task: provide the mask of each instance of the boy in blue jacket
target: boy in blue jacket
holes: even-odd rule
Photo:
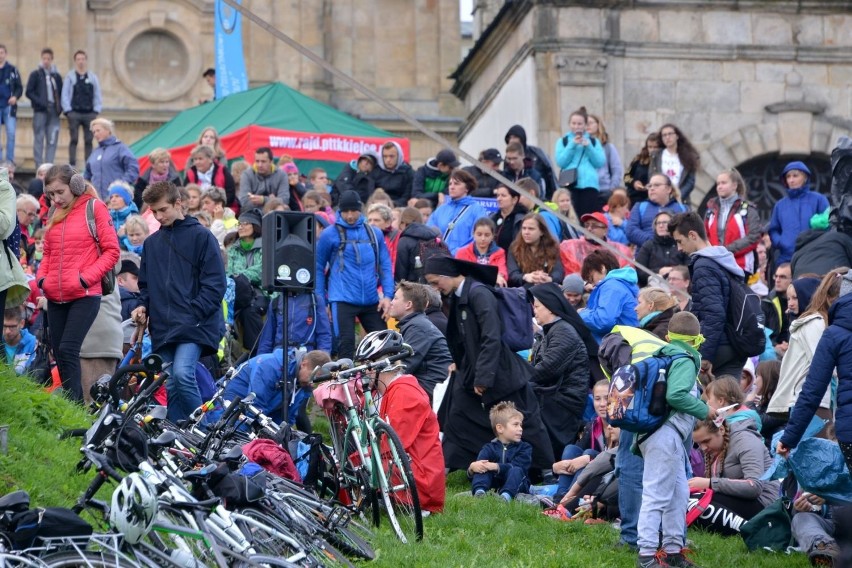
[[[504,500],[511,501],[519,492],[526,492],[529,488],[528,471],[532,462],[532,447],[529,443],[522,441],[523,429],[523,414],[517,410],[512,402],[500,402],[491,409],[489,416],[496,438],[484,446],[480,451],[476,460],[468,468],[468,474],[472,479],[472,493],[474,497],[483,497],[491,488],[496,489]]]

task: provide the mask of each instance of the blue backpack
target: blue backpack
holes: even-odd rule
[[[667,378],[666,373],[674,361],[681,358],[692,358],[686,352],[673,355],[656,355],[622,366],[616,370],[610,381],[607,405],[607,422],[612,425],[631,432],[649,435],[661,427],[668,417],[670,409],[666,401]]]
[[[534,341],[534,337],[532,324],[533,314],[532,307],[526,288],[502,287],[487,286],[498,301],[502,327],[501,340],[514,352],[522,351],[532,348]],[[484,286],[486,285],[475,281],[473,286]]]

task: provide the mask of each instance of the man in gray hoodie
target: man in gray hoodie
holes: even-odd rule
[[[403,149],[396,141],[388,141],[381,148],[381,159],[372,173],[375,180],[375,186],[384,190],[397,207],[405,207],[411,195],[414,172],[410,165],[404,161]]]
[[[288,175],[274,165],[272,149],[266,147],[256,149],[254,166],[245,170],[240,177],[239,197],[240,204],[243,209],[262,208],[270,197],[277,197],[285,204],[289,204],[290,196]]]
[[[699,319],[702,334],[706,339],[699,349],[702,358],[701,373],[711,373],[717,376],[727,374],[737,377],[741,375],[746,358],[738,354],[733,348],[726,332],[726,320],[729,307],[731,285],[725,270],[738,279],[744,280],[744,272],[738,265],[732,253],[722,246],[711,246],[707,239],[702,218],[695,212],[676,214],[669,223],[669,231],[676,242],[679,250],[691,256],[689,266],[693,302],[692,313]]]

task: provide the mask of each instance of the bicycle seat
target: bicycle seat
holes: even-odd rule
[[[167,415],[167,407],[165,406],[158,405],[151,408],[147,413],[146,418],[149,417],[153,420],[157,421],[166,419]]]
[[[26,491],[20,490],[8,494],[0,498],[0,511],[21,512],[28,510],[30,506],[30,496]]]
[[[163,448],[172,446],[179,436],[173,431],[165,431],[154,439],[148,441],[150,445],[156,447]]]
[[[214,463],[211,463],[199,470],[195,470],[183,473],[183,478],[190,481],[195,480],[203,480],[209,478],[211,474],[215,472],[218,467],[218,465]]]
[[[242,446],[235,445],[226,452],[219,455],[219,460],[227,462],[232,462],[239,461],[243,456]]]

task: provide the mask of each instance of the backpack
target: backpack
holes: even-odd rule
[[[501,340],[506,345],[514,352],[530,349],[534,341],[532,322],[533,315],[532,306],[528,299],[527,290],[523,288],[514,288],[488,287],[498,301],[502,329]],[[484,286],[486,285],[475,281],[472,286]]]
[[[373,250],[375,259],[375,270],[378,282],[381,282],[382,276],[382,272],[379,251],[378,241],[372,226],[364,222],[364,227],[366,230],[370,244]],[[351,242],[357,246],[358,241],[350,241],[346,239],[346,233],[345,228],[338,224],[334,224],[338,231],[339,236],[338,259],[338,269],[342,272],[344,264],[344,251],[347,243]]]
[[[607,422],[611,425],[632,432],[646,434],[645,439],[661,427],[668,417],[669,409],[665,399],[667,384],[665,374],[675,360],[683,358],[692,358],[686,353],[679,353],[672,355],[654,355],[617,368],[610,381],[607,405]],[[640,436],[639,443],[645,440]]]
[[[766,339],[764,332],[764,315],[762,310],[760,297],[742,281],[723,269],[729,282],[729,298],[726,319],[726,332],[734,351],[742,357],[749,357],[761,355],[765,351]]]
[[[96,200],[93,198],[87,202],[86,211],[86,217],[88,229],[96,244],[98,250],[98,254],[101,255],[102,251],[96,228],[94,209]],[[121,260],[119,260],[115,267],[107,272],[101,279],[102,296],[110,295],[114,291],[116,282],[116,269],[120,267]]]
[[[452,255],[448,247],[440,237],[437,236],[428,240],[420,240],[416,249],[411,249],[415,256],[411,264],[413,267],[413,272],[416,277],[416,281],[425,284],[426,282],[424,272],[425,263],[430,258],[438,256],[444,256],[451,257]]]

